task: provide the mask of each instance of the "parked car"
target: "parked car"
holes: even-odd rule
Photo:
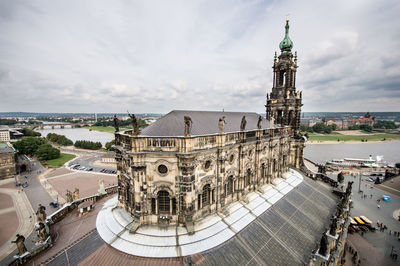
[[[94,169],[92,168],[87,168],[86,171],[92,171]]]

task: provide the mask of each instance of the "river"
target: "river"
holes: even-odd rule
[[[350,143],[328,144],[307,144],[304,153],[305,157],[319,163],[324,163],[329,160],[333,159],[354,158],[361,158],[359,159],[368,158],[370,154],[375,160],[377,155],[384,155],[384,160],[390,164],[400,162],[400,141],[387,141],[385,142],[357,143]]]
[[[47,134],[51,133],[55,133],[57,134],[66,136],[66,137],[74,142],[77,140],[88,140],[96,142],[101,142],[104,148],[106,142],[108,142],[114,139],[114,134],[106,132],[101,132],[93,130],[91,132],[89,129],[85,128],[66,128],[62,129],[58,128],[53,129],[49,128],[45,128],[43,129],[36,129],[34,130],[40,133],[41,133],[43,137],[47,136]]]
[[[375,160],[376,155],[384,155],[384,160],[391,164],[398,162],[400,162],[400,141],[387,141],[385,142],[357,143],[322,144],[306,144],[305,152],[304,153],[305,157],[317,162],[322,163],[332,159],[353,158],[368,158],[371,154]],[[108,142],[114,139],[113,133],[95,131],[95,130],[90,131],[85,128],[68,128],[60,129],[58,128],[54,129],[46,128],[41,130],[37,129],[36,131],[41,133],[45,137],[49,133],[54,133],[65,136],[75,142],[77,140],[88,140],[97,142],[97,141],[101,142],[103,146]]]

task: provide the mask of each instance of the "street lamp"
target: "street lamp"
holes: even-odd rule
[[[358,191],[359,193],[362,192],[361,189],[361,170],[359,173],[359,190]]]

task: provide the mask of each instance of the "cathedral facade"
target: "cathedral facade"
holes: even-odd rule
[[[296,88],[297,55],[291,52],[293,44],[289,37],[289,25],[287,20],[284,40],[280,44],[281,55],[275,55],[273,70],[273,84],[272,93],[267,94],[266,111],[266,118],[255,113],[241,112],[172,111],[140,132],[136,130],[115,133],[115,143],[118,174],[118,207],[123,208],[133,216],[136,225],[145,224],[177,224],[189,226],[209,214],[223,211],[229,203],[240,200],[246,201],[247,192],[259,190],[264,184],[273,183],[275,178],[283,178],[290,167],[300,168],[303,161],[304,140],[299,131],[302,95]]]

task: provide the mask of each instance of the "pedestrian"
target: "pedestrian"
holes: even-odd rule
[[[380,205],[378,203],[377,206],[378,210],[380,207]]]
[[[389,230],[389,235],[391,235],[391,230]]]

